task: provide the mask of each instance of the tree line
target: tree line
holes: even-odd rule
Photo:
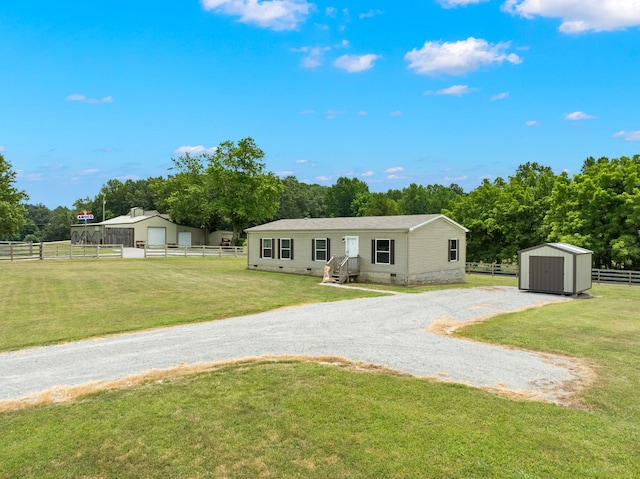
[[[546,242],[565,242],[593,250],[594,267],[640,269],[640,156],[613,158],[586,158],[580,172],[570,177],[566,172],[556,175],[551,168],[534,162],[520,165],[512,176],[483,181],[474,191],[466,193],[457,185],[420,185],[413,183],[402,189],[392,189],[385,192],[371,192],[365,181],[341,176],[331,187],[304,183],[292,175],[281,179],[266,170],[263,152],[250,137],[236,142],[222,142],[215,152],[192,156],[187,154],[173,159],[168,176],[138,180],[109,180],[93,198],[78,199],[71,209],[60,206],[51,211],[44,205],[26,204],[27,195],[14,187],[15,176],[9,163],[0,154],[0,239],[43,241],[69,239],[70,225],[76,223],[76,213],[85,209],[93,211],[96,222],[126,214],[135,206],[168,213],[175,222],[212,231],[230,228],[237,239],[244,228],[276,219],[313,217],[374,216],[443,213],[470,230],[467,239],[467,260],[496,263],[515,262],[519,250]]]

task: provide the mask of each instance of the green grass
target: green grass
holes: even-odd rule
[[[291,275],[245,270],[246,258],[161,258],[150,260],[94,260],[38,261],[3,263],[0,278],[0,351],[144,329],[220,319],[304,303],[330,301],[373,296],[381,293],[324,287],[319,285],[320,279],[316,277]]]
[[[406,376],[361,372],[322,364],[289,362],[234,365],[209,372],[89,395],[72,403],[44,406],[0,415],[0,478],[132,477],[313,478],[636,478],[640,469],[640,289],[623,286],[595,286],[590,300],[577,300],[498,317],[462,330],[456,334],[486,341],[572,355],[589,362],[597,372],[597,381],[579,395],[583,409],[570,409],[544,403],[516,401],[460,385],[435,383]],[[318,279],[245,271],[236,263],[216,264],[212,261],[205,264],[242,290],[263,281],[284,295],[287,287],[313,290]],[[189,274],[189,260],[151,260],[132,263],[169,272],[174,264],[186,275],[174,277],[169,290],[190,291],[192,275],[206,284],[206,275]],[[466,285],[514,284],[513,280],[472,276]],[[81,270],[103,262],[70,263],[67,281]],[[55,298],[61,284],[41,291]],[[118,262],[104,261],[111,269],[123,268]],[[330,294],[342,294],[332,288],[317,288]],[[71,302],[65,306],[67,311],[80,307]],[[31,274],[43,276],[36,267]],[[31,314],[41,315],[38,307]]]

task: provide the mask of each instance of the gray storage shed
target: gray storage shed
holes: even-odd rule
[[[519,277],[519,289],[528,291],[572,295],[576,295],[592,287],[592,251],[576,246],[564,243],[548,243],[518,251]]]

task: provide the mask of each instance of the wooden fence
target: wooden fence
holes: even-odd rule
[[[122,245],[93,245],[89,244],[85,245],[70,244],[69,242],[49,242],[47,243],[0,243],[0,261],[33,260],[58,259],[106,258],[123,258],[123,249]]]
[[[592,269],[592,281],[599,284],[602,283],[634,285],[640,285],[640,271],[626,270]],[[519,269],[517,264],[502,264],[476,263],[468,262],[466,265],[466,274],[475,274],[496,275],[517,277],[519,274]]]
[[[144,246],[144,258],[161,257],[246,257],[247,254],[246,247],[230,246],[207,246],[203,245],[189,246],[163,245],[165,246]]]

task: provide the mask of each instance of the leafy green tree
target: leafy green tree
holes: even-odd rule
[[[498,178],[492,183],[486,178],[481,185],[467,195],[459,196],[452,204],[450,209],[444,211],[443,213],[470,230],[467,236],[467,257],[469,261],[501,262],[504,245],[504,235],[499,221],[496,217],[498,198],[505,186],[503,178]]]
[[[151,189],[159,208],[170,215],[171,219],[179,223],[194,227],[201,228],[205,231],[205,238],[208,238],[208,233],[217,229],[221,224],[220,217],[213,208],[214,191],[208,183],[206,172],[208,159],[207,155],[200,155],[192,158],[188,153],[183,156],[171,159],[173,165],[170,169],[173,173],[165,180],[156,178],[150,181]]]
[[[551,168],[534,162],[521,165],[517,168],[515,175],[509,177],[509,181],[498,198],[496,216],[501,226],[504,237],[504,245],[502,251],[503,258],[516,258],[519,250],[545,242],[549,231],[545,218],[550,207],[551,196],[557,176],[553,172]]]
[[[16,178],[16,174],[12,169],[11,165],[0,153],[0,239],[9,239],[14,237],[20,233],[25,223],[27,211],[22,202],[29,198],[26,193],[17,189],[14,185]]]
[[[459,196],[453,201],[451,209],[445,211],[451,218],[470,229],[467,245],[467,256],[471,261],[502,262],[516,261],[518,250],[545,242],[548,230],[545,219],[550,203],[550,197],[556,178],[551,168],[534,163],[528,163],[519,166],[514,175],[509,177],[509,182],[499,177],[491,184],[487,179],[475,190],[468,195]]]
[[[283,187],[280,179],[272,173],[265,171],[266,164],[262,162],[265,155],[263,150],[259,148],[251,137],[246,137],[238,141],[237,145],[231,141],[226,141],[220,144],[213,155],[208,156],[209,164],[206,173],[209,185],[214,193],[211,205],[214,212],[232,225],[235,240],[240,231],[251,224],[272,219],[278,209],[278,200],[282,192]]]
[[[562,174],[556,183],[550,199],[551,206],[546,218],[546,223],[549,230],[548,240],[566,242],[587,248],[593,251],[593,259],[596,267],[640,269],[640,155],[636,155],[632,158],[624,157],[610,160],[605,157],[596,160],[590,157],[585,160],[580,174],[570,178],[566,174]]]
[[[60,206],[52,210],[48,224],[45,227],[43,233],[43,241],[61,241],[70,239],[71,230],[71,225],[77,223],[76,213],[68,208]]]
[[[35,205],[31,204],[24,204],[27,214],[25,218],[25,223],[20,234],[20,240],[38,242],[42,241],[44,228],[46,227],[50,220],[51,212],[44,204],[39,204]]]
[[[327,215],[331,217],[344,217],[355,216],[352,205],[358,194],[369,193],[368,185],[364,182],[356,178],[339,177],[333,186],[329,187],[326,193],[325,202]]]
[[[352,210],[355,216],[385,216],[398,215],[400,214],[400,210],[396,201],[388,196],[387,193],[359,193],[356,198],[352,203]]]
[[[282,180],[283,189],[279,199],[279,208],[273,219],[319,217],[323,216],[324,210],[324,200],[327,187],[316,185],[309,185],[298,181],[296,177],[292,176],[288,176]]]
[[[409,186],[403,189],[401,197],[398,201],[398,203],[400,210],[403,215],[423,214],[427,213],[428,203],[428,195],[424,186],[413,183],[412,182]]]
[[[450,207],[452,202],[459,196],[463,194],[462,189],[457,185],[453,184],[448,187],[437,184],[424,186],[413,183],[402,190],[402,196],[398,202],[400,208],[401,214],[437,214]]]

